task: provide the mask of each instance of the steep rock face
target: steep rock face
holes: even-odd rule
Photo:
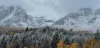
[[[45,18],[41,17],[34,17],[30,15],[28,15],[24,9],[19,6],[11,6],[7,7],[3,6],[0,6],[0,24],[1,26],[5,26],[18,27],[41,27],[46,25],[48,25],[46,24],[50,22],[46,22],[47,20]]]
[[[67,26],[65,27],[78,28],[83,28],[86,29],[84,28],[88,29],[86,28],[91,29],[95,29],[100,28],[100,24],[99,26],[100,22],[100,16],[99,9],[98,9],[95,11],[93,11],[89,8],[82,8],[76,12],[69,13],[69,14],[59,20],[54,23],[54,25],[60,25],[58,26],[62,25],[63,27]]]

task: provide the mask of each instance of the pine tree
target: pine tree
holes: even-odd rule
[[[66,37],[65,41],[63,42],[66,44],[70,44],[70,42],[68,38]]]
[[[53,39],[51,43],[51,47],[53,48],[57,48],[57,43],[58,43],[60,39],[59,38],[58,31],[53,37]]]
[[[27,32],[29,30],[28,27],[27,27],[25,31]]]
[[[73,29],[71,27],[70,32],[73,32]]]
[[[100,34],[98,28],[95,34],[95,38],[96,40],[100,40]]]

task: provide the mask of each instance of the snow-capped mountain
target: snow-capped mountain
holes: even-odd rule
[[[82,8],[80,9],[76,12],[69,13],[69,14],[59,20],[54,23],[54,25],[60,26],[68,28],[81,29],[86,29],[90,30],[91,29],[95,29],[100,28],[100,9],[98,9],[95,11],[91,10],[93,9],[87,8]]]
[[[43,17],[34,17],[30,15],[28,15],[24,9],[19,6],[7,6],[9,7],[5,6],[0,6],[0,26],[5,26],[18,27],[40,27],[48,25],[48,22],[50,24],[51,23],[52,25],[52,20],[48,20]],[[51,22],[50,23],[50,21],[51,21]]]

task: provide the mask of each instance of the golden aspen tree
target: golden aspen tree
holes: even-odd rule
[[[71,45],[67,45],[63,48],[71,48]]]
[[[78,43],[72,43],[71,46],[71,48],[78,48],[79,44],[78,46]]]
[[[97,42],[97,40],[96,39],[92,39],[88,41],[88,46],[89,48],[93,48],[94,46]]]
[[[83,48],[89,48],[87,43],[84,43],[83,46]]]
[[[100,48],[100,40],[98,40],[95,44],[93,48]]]
[[[57,42],[57,48],[64,48],[64,44],[62,40],[60,40],[58,44]]]
[[[92,48],[100,48],[100,43],[98,43]]]

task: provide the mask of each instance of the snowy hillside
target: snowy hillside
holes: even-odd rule
[[[62,26],[64,28],[65,27],[71,29],[69,28],[81,29],[79,28],[84,29],[92,30],[95,29],[100,28],[100,24],[99,26],[100,22],[100,9],[98,9],[94,11],[92,9],[88,8],[82,8],[80,9],[76,12],[69,13],[69,14],[59,20],[55,22],[52,20],[52,17],[50,21],[48,18],[42,17],[34,17],[30,15],[28,15],[26,11],[22,8],[19,6],[0,6],[0,26],[4,26],[17,27],[41,27],[51,25],[53,24],[55,26]]]
[[[100,9],[98,9],[95,11],[91,10],[93,9],[87,8],[82,8],[80,9],[76,12],[74,12],[70,13],[56,22],[53,24],[58,26],[67,27],[68,28],[69,26],[69,28],[82,29],[86,29],[90,30],[91,29],[95,29],[100,28]]]
[[[0,26],[4,26],[17,27],[40,27],[45,26],[49,24],[49,25],[52,24],[53,21],[52,20],[48,20],[43,17],[34,17],[30,15],[28,15],[24,9],[19,6],[7,6],[9,7],[5,6],[0,6]],[[52,22],[49,22],[50,21]]]

